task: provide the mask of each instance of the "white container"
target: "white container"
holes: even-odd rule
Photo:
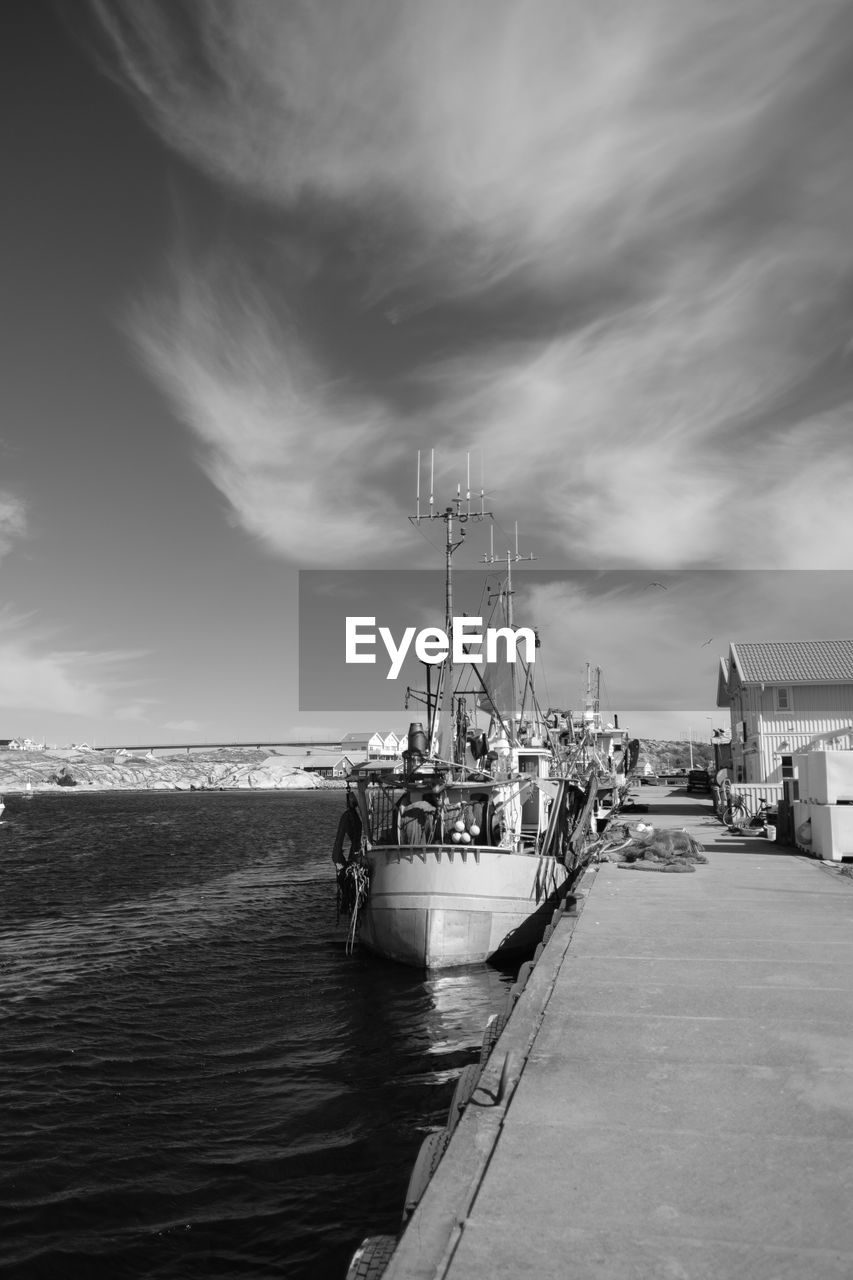
[[[832,750],[811,753],[808,764],[809,786],[809,799],[821,805],[834,805],[842,801],[853,801],[853,751]]]
[[[842,857],[853,856],[853,806],[809,804],[812,834],[811,850],[825,860],[841,861]]]
[[[809,805],[803,801],[796,801],[793,805],[794,840],[797,847],[806,852],[811,852],[811,835]]]
[[[776,841],[776,826],[768,824],[766,826],[766,838],[770,841]]]

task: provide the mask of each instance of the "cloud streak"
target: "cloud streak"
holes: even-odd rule
[[[848,243],[853,197],[847,142],[853,115],[853,14],[846,0],[821,0],[806,11],[792,0],[584,5],[545,0],[417,3],[413,0],[362,0],[307,6],[210,0],[204,5],[92,2],[108,64],[167,142],[279,226],[289,256],[238,236],[207,259],[184,253],[162,298],[135,309],[135,341],[202,445],[202,463],[241,524],[270,548],[304,563],[343,563],[387,552],[389,527],[418,445],[484,450],[488,483],[555,555],[577,565],[848,566],[851,562],[853,460],[846,442],[853,383],[853,250]],[[831,538],[816,513],[834,502],[839,512]]]
[[[122,678],[123,669],[133,660],[141,656],[138,652],[124,651],[85,652],[60,650],[52,647],[47,632],[32,625],[32,619],[4,609],[0,614],[0,708],[7,713],[55,712],[90,718],[109,714],[113,700],[128,682]]]
[[[26,507],[25,502],[6,490],[0,490],[0,558],[6,555],[16,541],[24,536],[27,530]]]

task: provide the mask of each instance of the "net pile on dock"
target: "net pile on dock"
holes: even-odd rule
[[[653,828],[640,826],[633,828],[624,825],[608,833],[608,840],[598,852],[598,859],[615,862],[623,869],[665,872],[694,872],[697,863],[708,863],[702,847],[686,830],[657,830]]]

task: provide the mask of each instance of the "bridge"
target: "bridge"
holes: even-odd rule
[[[340,746],[340,738],[326,741],[278,740],[271,742],[267,741],[166,743],[162,744],[156,743],[137,745],[123,743],[116,745],[93,746],[92,749],[101,752],[114,752],[122,750],[132,753],[162,751],[178,751],[183,750],[187,752],[223,749],[244,750],[274,749],[280,747],[294,747],[303,749],[306,753],[315,750],[337,750]]]

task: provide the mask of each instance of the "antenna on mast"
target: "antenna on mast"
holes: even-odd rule
[[[508,548],[506,555],[507,578],[505,591],[507,624],[509,628],[513,629],[513,613],[512,598],[514,593],[512,588],[511,573],[511,564],[523,561],[533,561],[536,557],[532,554],[523,557],[518,551],[518,524],[516,520],[515,525],[515,551],[514,555]],[[511,667],[512,701],[512,715],[510,724],[513,746],[517,741],[516,708],[517,700],[517,676],[514,662]],[[493,536],[492,535],[490,556],[482,556],[483,563],[494,564],[504,558],[495,556]]]
[[[418,478],[416,498],[417,508],[415,515],[408,518],[411,522],[419,525],[422,519],[443,520],[446,526],[445,555],[446,577],[446,613],[445,618],[447,635],[451,634],[453,619],[452,555],[462,544],[467,532],[465,525],[470,521],[481,522],[486,519],[492,520],[492,514],[484,509],[484,491],[481,487],[481,512],[470,510],[470,451],[467,456],[467,479],[464,511],[461,483],[457,483],[457,493],[451,503],[442,511],[434,510],[434,484],[435,452],[432,448],[430,462],[430,482],[429,513],[422,515],[420,507],[420,451],[418,451]],[[441,668],[446,699],[451,686],[453,663],[452,646]],[[460,526],[458,539],[454,541],[454,519]],[[433,720],[430,708],[430,735],[432,734]],[[437,690],[435,702],[437,708],[440,694]]]

